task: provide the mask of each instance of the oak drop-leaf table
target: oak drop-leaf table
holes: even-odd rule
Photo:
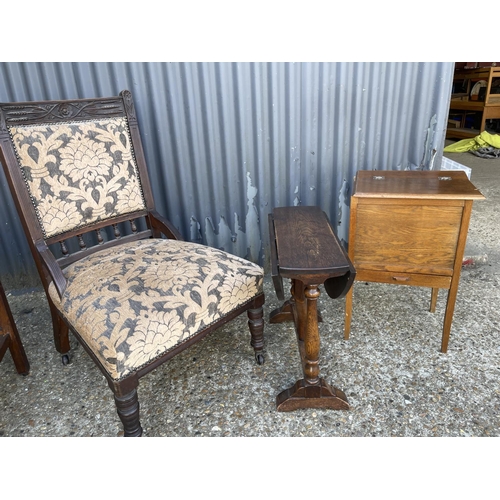
[[[321,319],[317,306],[317,300],[320,295],[319,286],[323,285],[329,296],[334,299],[343,297],[351,287],[355,276],[355,270],[349,258],[336,237],[326,215],[319,207],[312,206],[275,207],[269,217],[269,225],[271,249],[271,273],[278,300],[286,300],[283,288],[283,278],[291,279],[291,298],[270,314],[270,323],[294,322],[302,365],[304,377],[278,395],[276,400],[278,411],[291,411],[301,408],[321,408],[339,410],[349,409],[349,404],[343,391],[329,385],[319,374],[319,359],[320,341],[318,323]]]

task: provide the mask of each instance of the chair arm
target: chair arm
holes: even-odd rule
[[[167,236],[168,238],[178,240],[183,240],[182,236],[178,229],[169,221],[164,217],[154,210],[149,212],[151,224],[153,229],[158,230]]]
[[[66,287],[67,283],[66,279],[54,256],[44,241],[38,241],[34,244],[39,255],[46,270],[54,283],[59,296],[61,297]]]

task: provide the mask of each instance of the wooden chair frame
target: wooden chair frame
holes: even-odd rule
[[[28,375],[30,367],[28,359],[18,331],[10,308],[7,299],[5,292],[0,282],[0,361],[2,360],[7,350],[10,350],[14,364],[18,373],[24,375]]]
[[[105,98],[47,101],[0,104],[0,158],[25,232],[48,299],[53,325],[53,332],[56,349],[63,355],[63,363],[68,363],[70,346],[68,333],[70,327],[54,305],[47,291],[52,281],[61,297],[66,287],[66,279],[63,272],[64,268],[84,257],[103,249],[120,245],[125,242],[164,236],[171,239],[182,240],[182,236],[176,227],[156,211],[149,179],[135,110],[131,93],[125,89],[118,97]],[[142,190],[146,206],[144,210],[95,223],[89,226],[46,238],[39,223],[24,180],[9,133],[9,126],[30,124],[60,123],[69,121],[123,116],[127,119],[130,137],[140,178]],[[257,362],[263,364],[263,314],[264,294],[260,293],[250,302],[240,307],[141,369],[118,381],[110,377],[95,355],[82,340],[77,330],[71,330],[104,374],[114,395],[118,414],[123,424],[126,436],[138,436],[143,433],[139,418],[139,405],[137,389],[140,378],[155,368],[245,311],[248,315],[251,340]],[[107,227],[112,228],[117,237],[88,248],[82,236],[90,234],[94,237]],[[77,239],[80,248],[73,253],[67,252],[66,240]],[[119,229],[120,224],[130,222],[132,229],[131,234],[120,234]],[[63,255],[59,258],[52,249],[55,244],[61,245]],[[142,229],[135,223],[139,219],[143,219]]]

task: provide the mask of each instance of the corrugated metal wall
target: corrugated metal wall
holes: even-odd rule
[[[397,169],[438,168],[442,154],[454,63],[283,63],[12,63],[0,63],[0,100],[4,102],[46,99],[86,98],[116,95],[123,89],[130,89],[134,96],[158,209],[178,227],[186,239],[217,247],[268,266],[268,238],[267,215],[273,207],[297,204],[322,206],[335,225],[342,240],[347,240],[350,189],[355,172],[360,169]],[[0,274],[4,283],[25,285],[33,280],[35,269],[3,173],[0,171],[0,221],[1,225]]]

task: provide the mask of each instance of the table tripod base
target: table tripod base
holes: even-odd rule
[[[341,410],[348,410],[350,407],[344,392],[337,388],[329,386],[327,382],[321,378],[319,384],[315,385],[308,384],[305,379],[300,379],[291,387],[281,392],[277,397],[276,402],[278,411],[292,411],[302,408],[311,408]]]

